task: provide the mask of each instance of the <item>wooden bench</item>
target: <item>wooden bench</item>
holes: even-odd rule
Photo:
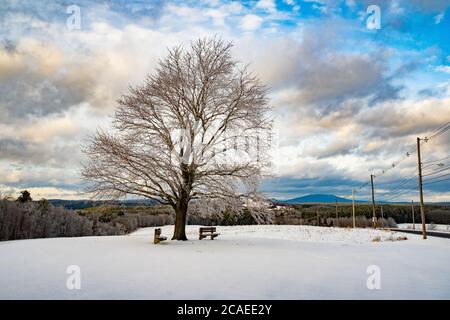
[[[165,237],[161,236],[161,228],[156,228],[154,232],[154,244],[157,244],[163,241],[167,240],[167,237]]]
[[[200,227],[199,232],[199,240],[202,240],[203,238],[210,237],[212,241],[213,239],[219,235],[219,233],[216,233],[216,227]]]

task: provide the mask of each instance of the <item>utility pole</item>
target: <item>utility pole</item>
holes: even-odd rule
[[[338,211],[338,207],[337,198],[336,200],[336,215],[337,227],[339,227],[339,218]]]
[[[374,189],[374,185],[373,178],[374,180],[374,175],[371,174],[371,182],[372,202],[373,222],[373,227],[375,230],[376,226],[376,213],[375,202]]]
[[[422,225],[422,231],[423,239],[427,238],[426,234],[425,215],[425,211],[423,198],[422,177],[422,166],[421,159],[420,142],[421,138],[417,137],[417,145],[418,165],[418,179],[420,198],[420,206]]]
[[[415,215],[414,206],[414,202],[412,199],[411,203],[412,215],[413,229],[415,229]]]
[[[383,211],[383,207],[384,206],[380,205],[381,211],[381,218],[382,220],[381,221],[383,225],[384,228],[384,218]]]
[[[353,228],[355,228],[355,205],[354,192],[354,188],[352,191],[352,205],[353,221]]]

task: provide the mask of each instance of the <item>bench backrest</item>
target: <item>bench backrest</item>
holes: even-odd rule
[[[216,232],[216,227],[200,227],[200,233],[209,232]]]
[[[156,228],[155,231],[155,235],[157,236],[161,235],[161,228]]]

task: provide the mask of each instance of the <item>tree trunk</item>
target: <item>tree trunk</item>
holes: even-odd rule
[[[183,184],[179,193],[179,198],[178,198],[174,207],[175,213],[176,214],[175,221],[174,236],[173,234],[172,240],[187,240],[185,232],[186,221],[187,215],[188,205],[190,198],[190,193],[192,189],[193,178],[194,174],[191,168],[186,164],[182,163],[180,168],[182,173]]]
[[[174,233],[172,239],[173,240],[180,240],[184,241],[188,239],[187,238],[185,232],[186,221],[187,211],[187,203],[183,204],[179,203],[174,209],[175,209],[175,222]]]

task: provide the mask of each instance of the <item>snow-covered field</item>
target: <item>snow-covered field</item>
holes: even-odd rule
[[[430,231],[449,232],[450,232],[450,225],[440,224],[426,224],[426,229]],[[398,224],[399,229],[400,228],[409,229],[413,229],[413,224],[411,223],[405,223],[401,224]],[[421,230],[422,226],[421,223],[416,223],[415,225],[415,229],[417,230]]]
[[[450,239],[431,238],[424,241],[417,235],[367,229],[341,229],[304,226],[288,226],[263,225],[249,226],[218,227],[219,237],[214,240],[198,240],[198,226],[187,226],[188,236],[191,240],[183,242],[167,241],[159,245],[152,244],[154,228],[143,228],[128,236],[43,239],[0,242],[0,299],[213,299],[450,299]],[[66,272],[69,265],[78,265],[81,271],[81,289],[69,290],[65,284],[69,276]],[[368,267],[373,265],[379,266],[381,289],[369,290],[367,286]],[[170,238],[173,226],[165,226],[162,233]],[[399,236],[406,236],[409,240],[393,241]],[[376,237],[382,241],[373,242]]]

